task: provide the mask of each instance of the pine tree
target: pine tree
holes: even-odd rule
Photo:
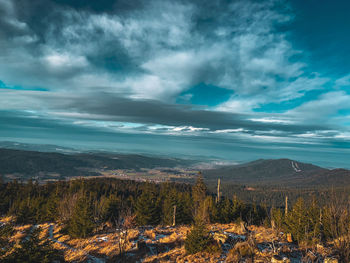
[[[233,214],[232,211],[232,205],[229,199],[227,198],[224,199],[224,200],[220,202],[220,222],[223,223],[228,223],[232,221]]]
[[[59,260],[63,258],[60,252],[52,248],[52,243],[48,239],[42,240],[39,239],[40,228],[36,228],[30,235],[28,239],[26,239],[17,245],[12,253],[8,254],[5,258],[2,258],[1,262],[6,263],[20,263],[24,262],[31,263],[49,263],[55,260]]]
[[[192,254],[203,251],[208,247],[210,241],[210,237],[209,232],[204,223],[200,221],[198,221],[198,222],[194,224],[191,230],[188,234],[185,241],[185,248],[187,252],[187,253]]]
[[[107,201],[107,203],[104,208],[102,214],[103,214],[102,217],[105,221],[108,221],[112,223],[113,224],[115,224],[115,222],[118,218],[119,216],[121,203],[120,205],[120,199],[115,196],[110,196]]]
[[[308,227],[307,232],[307,237],[305,237],[309,240],[318,241],[321,239],[321,230],[320,213],[320,209],[316,201],[316,199],[313,199],[307,210],[307,217],[308,221],[307,223]]]
[[[193,207],[191,198],[190,193],[178,193],[178,201],[177,206],[176,223],[179,224],[188,224],[192,222],[192,207]]]
[[[16,223],[20,224],[25,223],[32,222],[33,216],[33,214],[29,205],[29,201],[27,200],[21,200],[18,207],[18,211],[16,215]]]
[[[13,227],[11,225],[7,224],[0,226],[0,258],[7,253],[12,249],[12,244],[9,239],[13,235],[14,231]]]
[[[214,200],[212,196],[210,196],[209,199],[209,208],[208,206],[209,212],[209,216],[210,222],[217,222],[219,221],[220,213],[219,208],[218,210],[219,204],[219,203],[214,202]]]
[[[275,208],[273,207],[271,210],[271,220],[273,220],[277,229],[280,230],[281,230],[284,222],[284,215],[281,209]]]
[[[294,205],[292,209],[287,215],[285,219],[285,229],[286,231],[291,233],[294,239],[298,241],[298,242],[302,241],[305,237],[305,233],[307,232],[308,224],[307,213],[303,198],[299,198]]]
[[[203,178],[200,174],[197,178],[196,183],[193,187],[192,190],[192,195],[194,207],[194,216],[195,220],[200,220],[205,221],[206,217],[207,217],[205,209],[206,210],[207,208],[205,202],[206,197],[207,189],[206,185],[204,183]]]
[[[58,207],[59,200],[56,194],[52,194],[48,199],[46,205],[46,214],[45,212],[46,218],[44,218],[48,221],[54,221],[57,219]]]
[[[166,197],[163,203],[163,207],[162,212],[163,216],[162,220],[163,224],[167,225],[171,225],[173,221],[174,211],[174,207],[176,204],[177,208],[177,214],[182,211],[179,211],[178,206],[177,193],[176,189],[172,188]]]
[[[136,211],[136,220],[139,225],[154,225],[159,223],[159,213],[158,201],[155,192],[154,186],[150,185],[152,184],[147,184],[144,188],[141,195],[137,198],[135,207]]]
[[[75,205],[74,210],[72,216],[69,221],[68,226],[68,233],[73,237],[79,237],[84,238],[91,234],[95,227],[95,221],[94,223],[92,208],[88,199],[84,196],[80,197]]]

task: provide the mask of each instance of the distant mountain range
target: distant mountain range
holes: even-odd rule
[[[274,185],[300,187],[325,186],[341,186],[350,184],[350,171],[343,169],[334,169],[332,170],[309,164],[287,159],[267,159],[269,160],[260,159],[260,160],[238,165],[230,165],[214,169],[210,169],[203,171],[204,178],[208,181],[213,181],[219,178],[225,183],[241,184],[262,186],[263,185]]]
[[[7,179],[16,178],[20,178],[24,180],[31,178],[35,178],[40,180],[49,179],[65,179],[68,177],[100,175],[93,170],[104,169],[133,169],[137,170],[141,168],[170,167],[176,167],[181,166],[185,167],[193,165],[194,161],[190,160],[185,160],[173,158],[162,158],[131,154],[84,153],[65,154],[52,152],[46,152],[30,151],[7,149],[0,149],[0,175],[4,175]]]
[[[158,157],[134,154],[122,154],[98,152],[81,152],[72,148],[63,147],[52,145],[38,145],[10,142],[0,142],[0,175],[4,176],[8,179],[19,178],[26,180],[29,178],[35,178],[40,180],[51,179],[65,179],[70,177],[98,175],[101,169],[133,169],[165,167],[171,168],[178,167],[184,167],[202,170],[203,178],[211,185],[215,184],[219,177],[224,184],[258,186],[309,187],[317,186],[315,187],[343,186],[350,185],[350,170],[342,169],[328,169],[310,164],[288,159],[262,159],[242,164],[215,166],[215,161],[201,161],[167,157]]]
[[[81,151],[71,148],[48,144],[33,144],[16,142],[6,141],[0,141],[0,148],[6,149],[23,150],[30,151],[49,152],[68,153],[78,153]]]

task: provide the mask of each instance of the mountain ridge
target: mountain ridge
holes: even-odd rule
[[[342,168],[333,169],[329,169],[310,164],[284,158],[280,159],[261,159],[243,164],[226,166],[218,168],[210,169],[203,171],[204,178],[208,181],[213,181],[219,178],[225,183],[229,183],[253,185],[272,185],[295,186],[307,186],[332,185],[350,184],[350,171]]]

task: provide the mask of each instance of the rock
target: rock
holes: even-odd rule
[[[248,231],[247,226],[246,228],[246,223],[242,221],[240,223],[241,232],[243,233],[247,233]]]
[[[318,253],[324,256],[328,255],[332,254],[331,253],[330,249],[326,247],[321,244],[317,244],[316,247],[316,249],[317,253]]]
[[[292,235],[291,233],[287,233],[287,242],[292,243],[293,242]]]
[[[289,263],[291,262],[290,259],[286,258],[288,257],[283,257],[278,255],[274,255],[271,259],[271,263]]]
[[[213,239],[219,243],[220,245],[220,243],[223,244],[226,242],[228,237],[224,234],[218,233],[214,233],[213,238]]]
[[[324,263],[338,263],[339,262],[338,259],[330,257],[326,257],[324,260]]]
[[[283,245],[282,246],[279,251],[280,251],[285,254],[287,253],[291,253],[292,251],[291,247],[285,244]]]

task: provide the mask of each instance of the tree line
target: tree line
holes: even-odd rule
[[[263,206],[244,203],[237,198],[222,198],[219,202],[215,202],[215,196],[209,193],[201,177],[194,186],[181,183],[164,183],[158,184],[147,182],[139,182],[107,178],[89,179],[79,179],[68,181],[60,181],[43,184],[29,180],[26,184],[15,181],[0,184],[0,214],[15,216],[17,224],[56,222],[65,223],[67,232],[74,237],[86,237],[96,229],[100,229],[106,222],[110,226],[115,226],[120,216],[129,213],[135,215],[135,223],[139,225],[172,225],[175,211],[176,224],[191,224],[198,213],[197,205],[203,206],[202,214],[208,222],[214,222],[227,223],[242,220],[256,224],[260,223],[266,218],[266,210]]]
[[[99,231],[105,231],[104,227],[115,230],[128,215],[138,226],[151,225],[193,224],[192,230],[189,234],[185,244],[186,248],[191,254],[209,248],[213,250],[217,249],[211,241],[206,227],[207,223],[219,223],[244,222],[249,225],[264,225],[290,234],[295,242],[302,243],[316,244],[338,239],[337,245],[342,258],[350,259],[350,208],[348,196],[340,198],[336,195],[326,204],[319,204],[316,196],[310,201],[304,201],[301,197],[289,207],[291,208],[269,206],[265,204],[247,203],[241,201],[235,194],[231,198],[223,197],[217,200],[216,195],[209,192],[200,175],[194,185],[178,183],[161,183],[139,182],[107,178],[79,179],[68,181],[60,181],[41,184],[30,180],[26,183],[21,183],[15,180],[11,182],[0,183],[0,214],[14,216],[17,224],[53,222],[64,223],[66,232],[73,237],[86,237]],[[9,235],[10,229],[1,227],[1,231],[5,231],[4,237]]]

